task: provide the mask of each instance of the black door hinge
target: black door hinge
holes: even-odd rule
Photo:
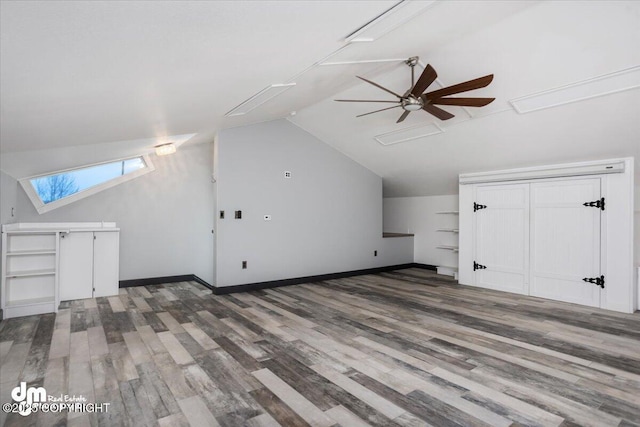
[[[585,282],[595,284],[603,289],[604,289],[605,285],[605,279],[603,275],[599,276],[601,277],[589,278],[583,278],[582,280]]]
[[[478,264],[475,260],[473,264],[473,269],[474,271],[484,269],[488,268],[484,265]]]
[[[475,212],[482,209],[486,209],[488,207],[485,205],[479,204],[475,202],[474,203],[474,212]]]
[[[595,207],[600,209],[604,211],[605,209],[605,198],[603,197],[599,200],[594,201],[590,202],[587,202],[583,203],[583,206],[590,207]]]

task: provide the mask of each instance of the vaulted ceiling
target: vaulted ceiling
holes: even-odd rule
[[[0,80],[2,169],[18,177],[54,169],[74,166],[71,161],[98,161],[108,153],[117,158],[176,137],[179,142],[194,143],[211,141],[217,130],[285,117],[383,177],[386,196],[450,194],[457,192],[457,173],[622,156],[640,156],[640,3],[605,1],[566,2],[468,1],[439,2],[351,1],[68,2],[0,2]],[[495,78],[491,85],[467,95],[496,97],[496,102],[481,108],[443,107],[457,116],[443,122],[421,111],[412,113],[404,123],[396,124],[400,108],[358,118],[354,117],[387,105],[335,103],[334,98],[393,99],[388,94],[355,78],[359,74],[403,94],[410,84],[409,70],[402,60],[418,54],[422,65],[431,64],[440,75],[433,89],[493,73]],[[585,81],[596,84],[574,86],[573,99],[590,98],[528,113],[518,113],[510,100]],[[272,84],[296,83],[294,86],[243,115],[224,115],[235,107]],[[349,42],[344,38],[386,11],[390,11]],[[375,138],[379,137],[401,139],[405,142],[383,145]],[[410,128],[412,134],[397,133]]]

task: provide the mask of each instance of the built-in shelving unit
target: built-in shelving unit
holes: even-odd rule
[[[2,270],[1,293],[3,314],[5,318],[53,312],[57,312],[58,302],[58,266],[59,232],[55,230],[26,230],[16,229],[9,226],[3,226],[2,239]]]
[[[68,300],[117,295],[119,275],[119,230],[114,223],[15,223],[2,226],[2,255],[0,280],[1,304],[4,318],[9,318],[39,314],[57,312],[61,300]]]
[[[443,219],[441,222],[442,228],[439,228],[435,231],[446,233],[449,235],[442,235],[442,240],[436,248],[448,251],[451,251],[452,255],[448,255],[442,264],[436,267],[438,274],[453,276],[456,280],[458,273],[458,257],[457,255],[459,250],[457,242],[458,232],[459,234],[457,214],[458,216],[460,211],[455,211],[444,211],[436,212],[436,214],[443,215]]]

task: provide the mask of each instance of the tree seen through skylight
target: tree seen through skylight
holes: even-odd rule
[[[87,167],[31,179],[31,183],[43,203],[47,204],[87,189],[104,183],[140,169],[146,167],[144,160],[140,157],[129,159]]]

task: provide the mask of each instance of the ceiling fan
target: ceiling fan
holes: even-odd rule
[[[437,105],[448,105],[474,107],[482,107],[492,102],[496,98],[481,98],[461,97],[445,98],[445,96],[452,95],[488,86],[493,79],[493,74],[425,93],[426,89],[437,79],[437,74],[431,65],[427,65],[416,83],[415,80],[415,67],[419,59],[416,55],[404,61],[411,69],[411,86],[402,96],[374,82],[359,76],[356,77],[395,96],[398,100],[360,100],[340,99],[334,100],[340,102],[367,102],[394,103],[398,105],[358,115],[359,117],[395,108],[402,107],[404,111],[396,123],[403,122],[412,111],[423,110],[442,120],[452,119],[454,115],[436,106]]]

